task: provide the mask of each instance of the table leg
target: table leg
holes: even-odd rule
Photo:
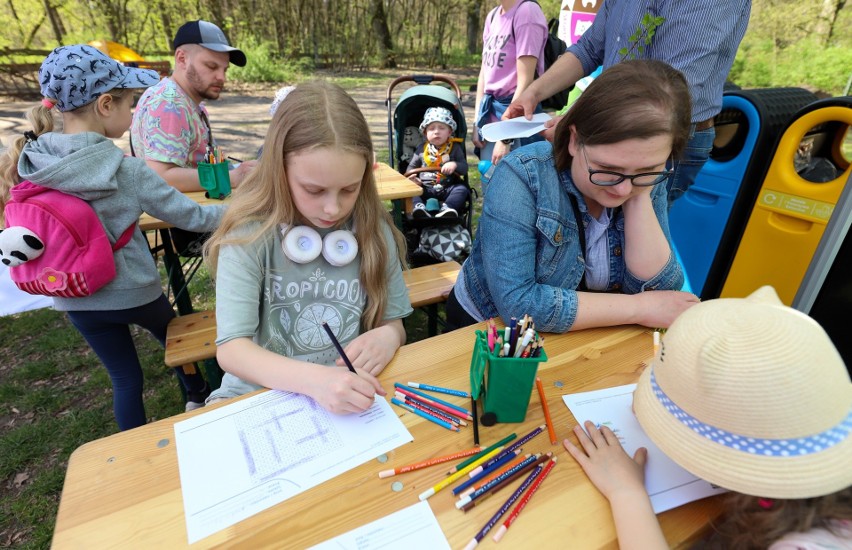
[[[190,314],[194,311],[191,303],[191,299],[188,292],[185,288],[187,283],[184,277],[179,257],[172,244],[168,229],[159,229],[164,248],[164,254],[163,258],[169,279],[169,285],[175,295],[175,304],[180,315]]]
[[[392,201],[393,210],[392,210],[394,222],[398,229],[403,230],[402,220],[405,212],[404,207],[404,200],[396,199]]]

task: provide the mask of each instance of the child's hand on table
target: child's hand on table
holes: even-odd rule
[[[585,421],[586,432],[578,424],[573,430],[583,449],[580,449],[567,439],[562,444],[580,465],[592,482],[609,501],[620,493],[637,493],[646,494],[644,483],[644,468],[647,458],[647,449],[639,448],[632,459],[626,454],[617,437],[608,427],[603,426],[599,429],[591,421]]]

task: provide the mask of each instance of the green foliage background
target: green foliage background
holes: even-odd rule
[[[234,0],[224,3],[214,0],[75,0],[34,2],[8,0],[0,5],[0,20],[7,22],[0,36],[0,50],[47,49],[57,46],[56,27],[60,29],[63,43],[85,42],[98,38],[115,40],[151,58],[169,58],[169,40],[181,22],[201,17],[219,23],[233,41],[251,53],[252,65],[233,71],[233,78],[246,81],[282,82],[320,66],[348,70],[365,70],[379,67],[386,59],[376,38],[375,19],[377,13],[385,19],[392,41],[391,55],[401,66],[425,66],[441,68],[477,65],[483,19],[497,0]],[[852,11],[844,0],[754,0],[749,27],[729,79],[744,88],[798,86],[833,95],[842,94],[852,71]],[[539,0],[548,18],[557,17],[561,0]],[[12,55],[0,56],[0,62],[41,61],[39,54],[30,56]]]

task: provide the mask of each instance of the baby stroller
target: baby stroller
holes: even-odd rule
[[[385,102],[388,114],[388,138],[389,164],[406,176],[422,172],[436,172],[438,168],[430,167],[418,168],[410,174],[406,172],[410,159],[418,147],[422,147],[424,140],[418,129],[427,109],[431,107],[444,107],[450,111],[457,126],[453,136],[462,140],[457,144],[465,152],[466,123],[461,103],[461,92],[457,84],[450,78],[438,75],[412,75],[398,77],[391,82],[388,88]],[[468,173],[458,175],[462,183],[469,191],[464,207],[459,211],[457,216],[448,215],[440,217],[416,218],[409,212],[403,218],[403,231],[406,236],[409,250],[409,263],[414,266],[424,265],[452,260],[461,262],[470,250],[472,230],[472,202],[474,193],[468,182]],[[407,88],[400,96],[395,109],[391,107],[393,89],[404,82],[415,82],[414,86]],[[448,88],[432,82],[446,83]]]

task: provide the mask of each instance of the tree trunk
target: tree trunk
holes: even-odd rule
[[[47,16],[51,24],[55,39],[59,45],[63,45],[63,36],[61,23],[59,20],[59,16],[55,8],[51,5],[50,0],[43,0],[43,2]]]
[[[381,58],[382,58],[382,68],[396,68],[396,64],[395,55],[387,21],[387,16],[384,7],[384,0],[371,0],[371,26],[375,36]]]
[[[481,52],[481,48],[479,42],[481,36],[480,19],[481,4],[480,0],[469,0],[467,3],[466,15],[467,52],[473,55]]]
[[[820,12],[813,30],[815,36],[823,47],[827,47],[833,34],[834,27],[838,13],[845,3],[845,0],[822,0],[821,5]]]

